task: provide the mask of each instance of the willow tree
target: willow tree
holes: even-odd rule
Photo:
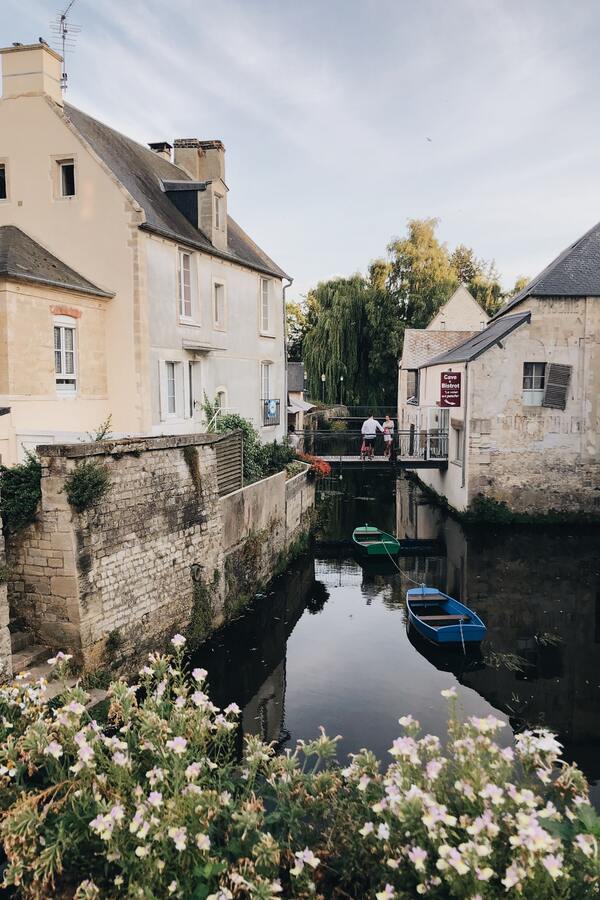
[[[319,284],[308,294],[308,301],[311,307],[314,325],[304,337],[303,350],[309,393],[312,398],[331,403],[339,402],[342,390],[345,403],[360,404],[365,395],[368,372],[367,368],[369,345],[366,304],[369,289],[369,285],[361,275],[356,274],[348,278],[336,278]]]

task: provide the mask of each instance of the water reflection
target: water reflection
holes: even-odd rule
[[[497,708],[509,713],[513,727],[543,723],[559,733],[567,757],[576,760],[592,780],[600,779],[600,584],[599,531],[593,528],[511,529],[478,528],[466,533],[458,523],[427,503],[417,486],[402,478],[397,483],[397,531],[400,535],[443,539],[447,550],[445,590],[477,610],[488,626],[489,645],[483,649],[489,665],[479,671],[465,675],[465,681]]]
[[[366,745],[384,759],[398,730],[397,717],[412,711],[426,730],[443,735],[447,709],[439,690],[456,682],[465,714],[500,714],[514,729],[543,722],[559,733],[568,757],[576,760],[592,781],[600,779],[600,583],[597,530],[481,530],[467,535],[457,523],[429,505],[413,483],[384,474],[356,472],[321,485],[330,516],[319,551],[298,561],[267,595],[259,596],[248,613],[205,644],[193,662],[209,670],[212,694],[219,706],[235,700],[243,709],[243,730],[284,746],[314,735],[321,724],[332,734],[341,733],[340,758]],[[407,631],[404,598],[409,579],[434,585],[468,603],[485,619],[489,636],[480,653],[441,653]],[[436,540],[437,554],[400,556],[401,574],[390,564],[361,566],[352,556],[348,539],[355,525],[371,520],[402,537]],[[502,741],[510,743],[512,731],[507,727]]]

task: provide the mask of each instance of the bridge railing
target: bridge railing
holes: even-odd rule
[[[436,430],[422,431],[410,430],[393,433],[392,453],[396,458],[410,460],[448,460],[448,432],[444,430]],[[360,430],[332,431],[322,431],[310,430],[297,432],[300,451],[318,456],[333,458],[360,456],[363,437]],[[374,456],[384,457],[385,446],[382,434],[378,431],[375,442]]]

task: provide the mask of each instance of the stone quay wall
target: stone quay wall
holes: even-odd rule
[[[42,502],[37,521],[7,542],[11,622],[34,633],[36,640],[53,648],[68,649],[87,670],[118,660],[137,659],[149,649],[160,647],[175,631],[186,631],[201,582],[210,590],[210,630],[227,618],[229,592],[240,593],[236,579],[224,577],[228,553],[245,547],[257,531],[268,527],[276,537],[278,552],[286,551],[288,534],[285,472],[224,497],[218,495],[216,435],[183,435],[75,445],[55,445],[37,448],[42,465]],[[94,461],[105,467],[110,479],[109,491],[92,507],[79,513],[69,504],[64,482],[82,463]],[[305,506],[314,496],[314,487],[303,473],[290,481],[290,535],[296,536],[300,528],[297,509],[299,493]],[[269,575],[270,555],[258,573],[262,579]],[[294,484],[298,479],[307,485],[304,489]],[[235,515],[235,534],[230,511]],[[238,497],[230,507],[226,501]]]

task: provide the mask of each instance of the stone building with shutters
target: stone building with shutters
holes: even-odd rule
[[[0,456],[3,463],[12,464],[37,445],[86,439],[110,413],[114,436],[154,436],[204,431],[203,396],[251,420],[265,442],[284,437],[287,407],[283,285],[289,277],[230,216],[222,141],[182,138],[144,146],[64,101],[61,90],[61,57],[44,43],[1,48],[2,94],[0,101]]]
[[[498,312],[485,329],[420,365],[417,409],[422,421],[433,413],[448,427],[448,468],[421,472],[421,479],[461,511],[467,508],[478,494],[507,503],[513,510],[533,513],[554,510],[570,513],[600,513],[600,223],[566,249]],[[441,387],[450,377],[460,388],[449,402]]]

